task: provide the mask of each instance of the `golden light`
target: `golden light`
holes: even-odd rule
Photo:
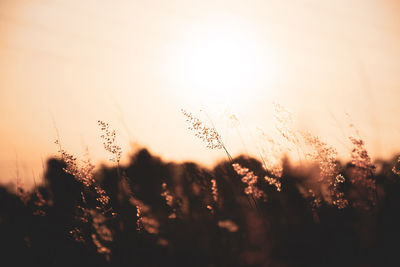
[[[257,91],[266,90],[276,76],[276,61],[275,56],[267,42],[258,36],[249,25],[241,24],[228,24],[214,25],[203,23],[202,25],[189,27],[182,33],[184,37],[169,50],[170,56],[168,66],[168,74],[179,89],[179,94],[201,105],[228,104],[238,105],[247,99],[257,97]]]

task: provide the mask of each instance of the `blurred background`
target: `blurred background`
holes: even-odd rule
[[[103,148],[97,120],[109,122],[118,133],[118,141],[127,155],[136,147],[143,146],[167,160],[195,160],[209,165],[225,155],[220,151],[210,151],[189,132],[180,108],[197,113],[201,109],[205,110],[220,132],[232,154],[247,152],[251,154],[255,143],[252,132],[259,126],[269,133],[272,126],[272,102],[280,103],[292,111],[296,128],[310,131],[336,147],[344,159],[348,156],[348,114],[359,130],[368,150],[374,158],[388,158],[400,150],[400,125],[398,121],[400,93],[400,4],[394,0],[375,0],[221,1],[155,1],[88,1],[58,0],[49,1],[0,0],[0,181],[6,183],[20,176],[28,186],[43,173],[42,161],[58,152],[55,143],[57,127],[64,148],[77,156],[83,154],[87,146],[94,161],[103,161],[109,159]],[[233,113],[240,123],[235,130],[227,122]]]

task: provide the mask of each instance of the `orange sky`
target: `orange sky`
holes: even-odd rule
[[[253,137],[249,132],[258,127],[271,130],[272,102],[281,103],[293,112],[297,127],[311,131],[335,146],[344,158],[348,152],[346,147],[347,123],[345,113],[349,113],[367,144],[367,148],[374,157],[389,157],[400,150],[400,124],[397,117],[400,112],[400,9],[396,1],[365,0],[231,1],[189,1],[185,0],[163,1],[85,1],[59,0],[55,1],[1,0],[0,8],[0,181],[7,182],[15,178],[17,169],[27,184],[31,184],[33,175],[38,177],[42,171],[41,158],[45,159],[57,151],[54,141],[56,137],[52,119],[54,117],[64,148],[77,155],[83,154],[85,145],[89,147],[92,158],[99,160],[106,159],[96,122],[100,119],[109,122],[119,133],[119,141],[125,154],[131,152],[130,141],[137,142],[169,160],[193,159],[209,164],[225,155],[220,151],[210,151],[188,131],[180,109],[185,108],[196,113],[204,106],[217,125],[233,154],[243,151],[252,151]],[[243,142],[238,138],[236,130],[225,126],[226,110],[237,113],[242,122],[240,130]]]

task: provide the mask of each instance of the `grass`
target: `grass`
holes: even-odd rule
[[[60,157],[48,160],[44,183],[27,192],[20,185],[16,194],[0,186],[0,217],[1,249],[7,252],[3,260],[10,260],[17,266],[61,266],[65,265],[132,266],[388,266],[397,261],[397,245],[399,238],[400,178],[397,160],[373,163],[357,131],[348,139],[352,145],[350,162],[343,164],[338,160],[336,150],[316,136],[293,129],[291,115],[283,106],[276,105],[276,127],[281,136],[280,140],[267,139],[269,149],[260,149],[260,159],[246,155],[231,157],[215,127],[206,125],[191,113],[183,111],[192,131],[211,149],[220,149],[226,152],[228,159],[209,169],[192,162],[179,163],[165,162],[144,149],[136,152],[126,164],[121,164],[121,148],[116,143],[116,134],[107,123],[99,121],[104,147],[110,154],[115,167],[101,166],[96,173],[90,158],[80,160],[66,152],[58,139]],[[275,151],[284,151],[283,146],[294,148],[309,162],[295,167],[286,157],[277,158]]]

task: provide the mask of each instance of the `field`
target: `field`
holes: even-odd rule
[[[107,123],[99,121],[104,147],[111,155],[112,166],[99,166],[96,170],[89,158],[81,160],[68,153],[57,139],[60,155],[47,161],[43,183],[28,191],[18,182],[15,188],[0,187],[0,245],[4,262],[12,262],[14,266],[392,266],[397,261],[400,218],[400,172],[397,160],[372,162],[357,131],[348,139],[352,145],[350,162],[342,163],[337,158],[335,149],[313,135],[290,129],[286,110],[277,105],[277,128],[285,142],[301,148],[307,161],[292,163],[288,157],[274,158],[272,152],[278,150],[282,151],[282,144],[269,139],[269,150],[262,149],[259,160],[246,154],[232,158],[215,128],[208,126],[187,111],[183,111],[192,131],[210,148],[225,150],[228,159],[218,163],[211,169],[192,162],[179,163],[165,162],[145,149],[135,150],[127,164],[121,164],[121,149],[116,143],[116,134]]]

